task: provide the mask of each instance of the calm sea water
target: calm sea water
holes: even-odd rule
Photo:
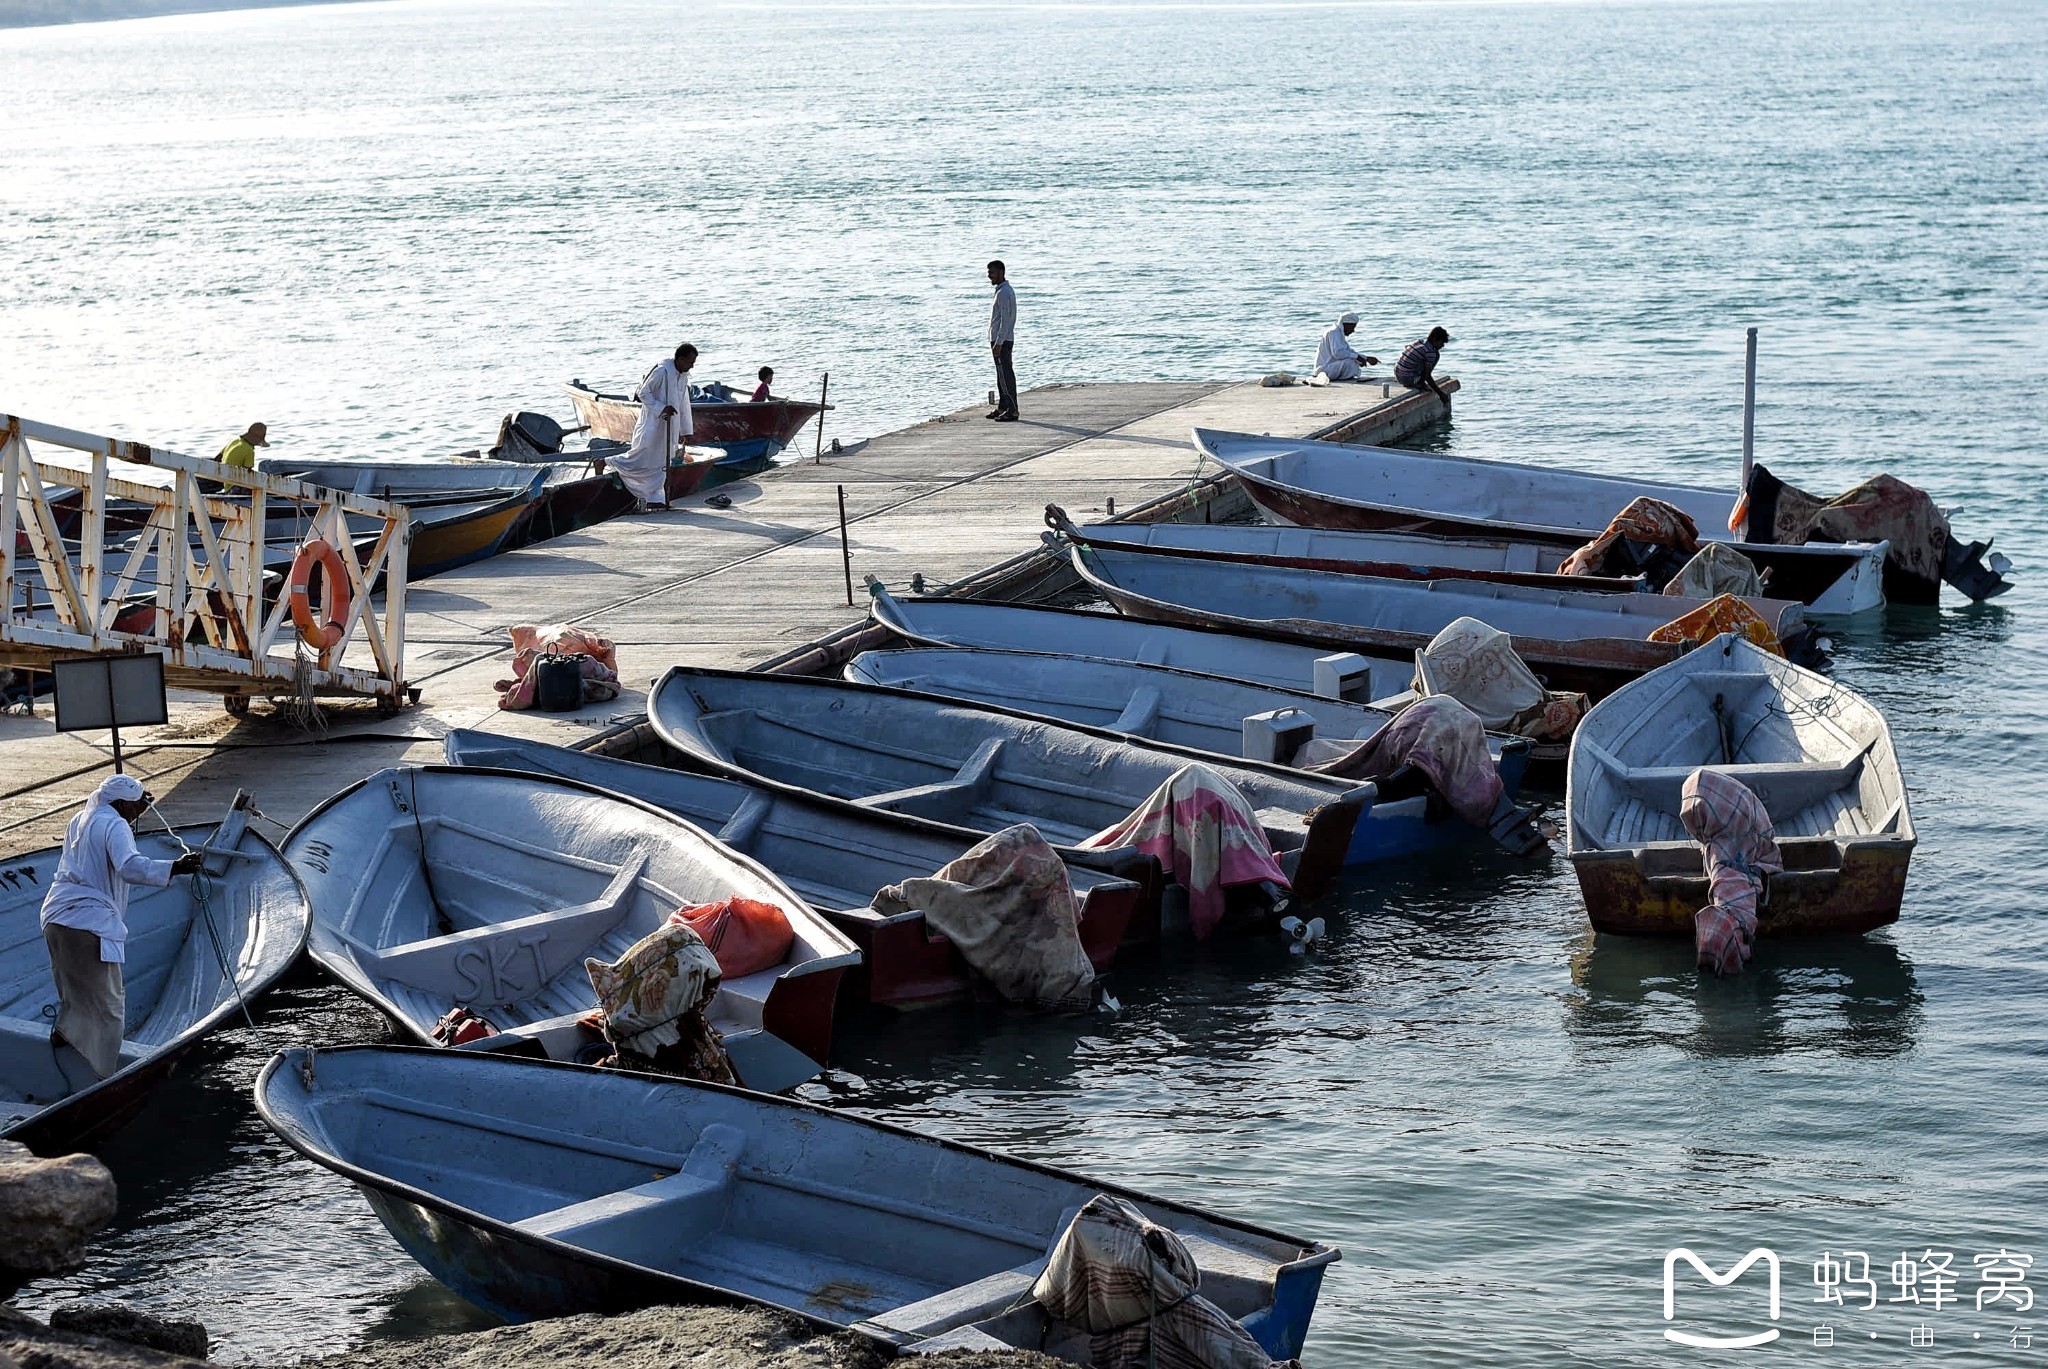
[[[1024,383],[1303,371],[1330,316],[1352,307],[1383,351],[1443,321],[1469,392],[1433,443],[1463,453],[1717,479],[1736,468],[1742,328],[1763,329],[1758,454],[1798,484],[1831,492],[1881,468],[1930,487],[2021,563],[2021,588],[1994,606],[1901,613],[1839,632],[1838,677],[1881,701],[1893,723],[1922,836],[1902,923],[1866,941],[1767,947],[1739,981],[1700,983],[1682,946],[1593,943],[1567,867],[1469,852],[1382,874],[1345,895],[1322,953],[1295,959],[1268,945],[1178,950],[1119,970],[1120,1018],[1073,1023],[963,1010],[846,1032],[843,1066],[815,1095],[1219,1207],[1343,1245],[1308,1347],[1317,1365],[1700,1363],[1661,1339],[1661,1257],[1684,1244],[1719,1267],[1759,1244],[1783,1258],[1783,1355],[1841,1364],[2048,1362],[2048,1310],[1976,1304],[1978,1253],[2048,1258],[2048,1005],[2042,467],[2048,414],[2048,10],[2035,3],[702,5],[413,1],[0,33],[0,408],[203,452],[262,417],[283,451],[403,457],[471,447],[513,406],[565,410],[562,380],[625,381],[686,336],[729,378],[771,361],[794,392],[830,369],[842,436],[884,431],[980,394],[986,257],[1006,256],[1019,286]],[[90,1272],[31,1290],[32,1306],[87,1290],[204,1318],[228,1360],[279,1360],[478,1320],[401,1256],[355,1196],[271,1142],[244,1095],[273,1047],[377,1034],[371,1014],[312,982],[278,995],[258,1033],[229,1032],[114,1150],[124,1212]],[[1892,1260],[1952,1251],[1962,1305],[1893,1304]],[[1873,1261],[1877,1309],[1815,1305],[1814,1262],[1847,1248]],[[1690,1322],[1760,1325],[1760,1288],[1706,1295],[1695,1277],[1682,1295]]]

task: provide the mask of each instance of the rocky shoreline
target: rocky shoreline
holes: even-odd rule
[[[851,1334],[820,1334],[801,1320],[754,1307],[658,1307],[612,1316],[587,1315],[415,1340],[373,1342],[346,1353],[298,1362],[292,1369],[505,1369],[525,1365],[563,1369],[879,1369],[890,1360],[885,1351]],[[47,1324],[0,1304],[0,1369],[202,1369],[207,1332],[197,1322],[167,1322],[113,1304],[60,1308]],[[960,1352],[935,1358],[947,1369],[1063,1369],[1063,1362],[1034,1352]]]

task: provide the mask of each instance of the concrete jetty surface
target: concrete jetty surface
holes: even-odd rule
[[[151,785],[172,822],[216,818],[238,789],[247,789],[270,820],[288,826],[333,792],[386,764],[440,760],[442,736],[464,726],[572,745],[641,713],[650,679],[677,662],[744,669],[795,654],[865,618],[864,575],[901,590],[917,574],[935,591],[1036,548],[1045,504],[1060,503],[1078,518],[1100,519],[1112,500],[1119,515],[1193,489],[1222,517],[1236,491],[1191,446],[1194,426],[1289,436],[1392,442],[1444,416],[1435,396],[1374,383],[1280,387],[1220,382],[1053,385],[1028,392],[1019,424],[985,422],[980,404],[810,460],[807,432],[791,450],[803,459],[712,492],[732,501],[723,509],[696,495],[667,513],[623,518],[421,582],[408,591],[407,679],[422,692],[418,707],[381,719],[368,706],[328,709],[325,726],[309,729],[263,704],[235,719],[212,696],[174,696],[169,725],[122,735],[129,770]],[[46,700],[35,717],[0,717],[0,858],[58,843],[70,815],[112,767],[107,734],[54,734]],[[509,674],[511,625],[575,622],[616,642],[624,695],[571,713],[501,712],[493,685]],[[849,608],[838,528],[838,487],[844,487],[857,603]],[[1058,589],[1057,575],[1022,576],[1023,591]]]

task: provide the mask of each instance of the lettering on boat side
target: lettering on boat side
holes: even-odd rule
[[[549,974],[540,948],[549,940],[547,932],[532,932],[512,942],[500,942],[464,948],[453,958],[452,967],[464,982],[456,1000],[464,1005],[480,1001],[490,1004],[510,1002],[529,996],[545,985]],[[530,956],[533,972],[530,984],[509,974],[522,953]]]

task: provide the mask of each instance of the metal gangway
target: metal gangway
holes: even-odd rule
[[[404,627],[409,515],[404,506],[4,414],[0,434],[0,560],[4,560],[5,617],[0,617],[0,667],[46,672],[56,659],[113,652],[161,652],[167,686],[222,693],[230,712],[243,712],[251,697],[369,697],[394,710],[411,698],[404,680]]]

